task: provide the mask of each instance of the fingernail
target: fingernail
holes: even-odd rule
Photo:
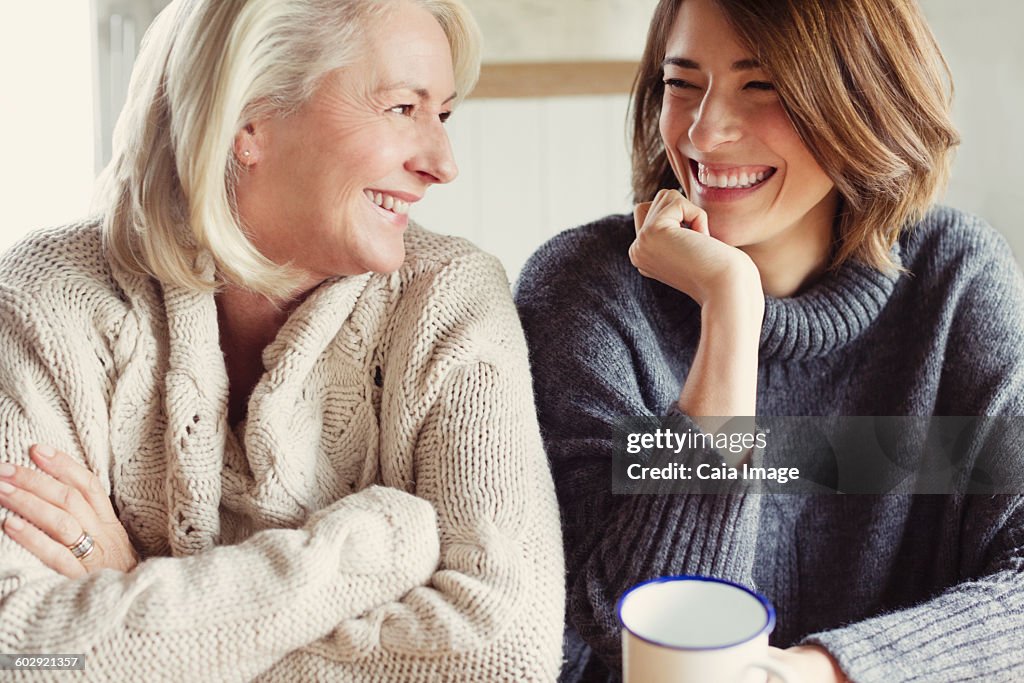
[[[6,526],[11,529],[17,531],[21,531],[24,527],[24,523],[16,517],[12,516],[6,520]]]
[[[14,475],[17,469],[12,465],[8,463],[0,463],[0,477],[9,477]]]
[[[4,481],[0,481],[0,493],[7,494],[13,493],[17,489],[9,483]]]
[[[54,456],[56,452],[53,448],[47,445],[35,445],[35,452],[44,457],[49,458]]]

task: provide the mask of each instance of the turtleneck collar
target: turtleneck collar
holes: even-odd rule
[[[860,336],[877,317],[891,295],[900,276],[900,272],[886,273],[859,262],[846,261],[837,271],[827,273],[804,292],[796,296],[784,298],[767,297],[760,343],[761,360],[797,360],[820,357],[844,346]],[[902,265],[900,246],[897,242],[890,254],[897,267]]]

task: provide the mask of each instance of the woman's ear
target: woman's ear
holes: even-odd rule
[[[256,164],[260,159],[263,141],[263,137],[260,133],[261,125],[258,129],[258,124],[250,122],[238,131],[235,137],[233,147],[236,160],[242,167],[250,167]]]

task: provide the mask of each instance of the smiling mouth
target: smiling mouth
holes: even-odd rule
[[[769,166],[743,166],[710,168],[691,159],[689,161],[692,175],[701,187],[710,189],[723,190],[743,190],[757,187],[774,175],[777,169]]]
[[[401,215],[407,215],[410,208],[410,203],[388,194],[369,190],[364,190],[364,195],[373,203],[385,210]]]

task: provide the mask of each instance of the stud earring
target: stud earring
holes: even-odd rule
[[[243,156],[248,157],[249,157],[251,153],[250,152],[249,150],[245,150],[243,153]]]

